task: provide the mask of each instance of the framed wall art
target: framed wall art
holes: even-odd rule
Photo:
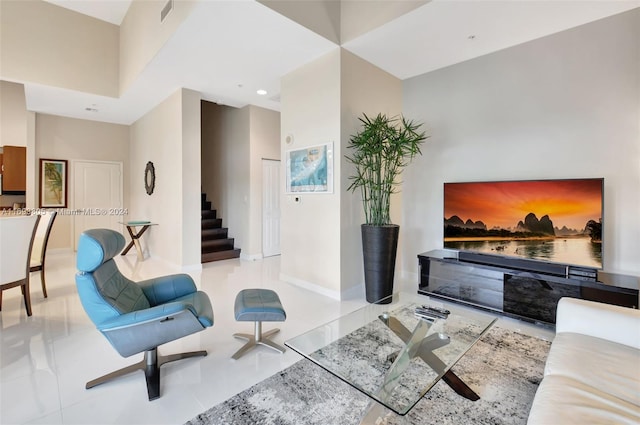
[[[286,193],[333,193],[333,143],[329,143],[297,149],[289,150],[286,154]]]
[[[40,208],[67,208],[67,160],[45,159],[40,159]]]

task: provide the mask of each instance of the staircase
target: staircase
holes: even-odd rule
[[[234,258],[239,258],[241,250],[234,248],[234,238],[228,238],[228,229],[222,227],[222,219],[217,217],[217,211],[211,209],[212,205],[211,202],[206,200],[206,194],[202,193],[201,198],[201,262],[203,263]]]

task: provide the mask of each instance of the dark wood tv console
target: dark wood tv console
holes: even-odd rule
[[[448,300],[475,306],[502,313],[509,316],[549,325],[555,323],[557,301],[562,297],[574,297],[634,308],[638,308],[640,281],[639,277],[604,272],[599,270],[567,266],[539,261],[443,249],[426,252],[418,255],[420,278],[418,292]]]

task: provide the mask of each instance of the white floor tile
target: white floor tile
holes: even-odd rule
[[[161,398],[148,402],[143,372],[137,372],[91,389],[85,390],[85,382],[141,360],[142,354],[123,359],[96,329],[83,310],[75,289],[75,255],[69,251],[48,253],[47,276],[48,299],[43,299],[38,272],[32,275],[32,292],[33,317],[27,317],[19,289],[5,291],[0,321],[0,421],[3,425],[18,424],[172,424],[183,423],[205,410],[300,360],[300,356],[290,350],[282,354],[261,346],[236,361],[230,357],[245,343],[231,336],[236,332],[253,333],[253,323],[235,322],[233,307],[236,294],[244,288],[271,288],[279,294],[287,315],[286,322],[264,323],[264,331],[277,327],[281,330],[273,339],[282,346],[286,340],[363,306],[363,298],[340,302],[286,283],[279,280],[279,256],[257,261],[228,260],[204,265],[202,271],[191,273],[197,285],[210,296],[214,309],[214,326],[204,331],[161,346],[158,351],[164,355],[187,351],[207,350],[208,356],[182,360],[164,365],[161,370]],[[117,263],[122,272],[134,281],[177,272],[175,268],[153,259],[137,262],[134,254],[117,258]],[[519,321],[501,319],[501,324],[523,332],[551,339],[554,333]],[[400,286],[413,289],[418,285],[413,282],[401,281]]]

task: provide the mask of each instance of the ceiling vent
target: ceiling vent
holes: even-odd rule
[[[166,4],[161,11],[160,19],[161,23],[164,22],[164,21],[168,15],[173,9],[173,0],[169,0]]]

